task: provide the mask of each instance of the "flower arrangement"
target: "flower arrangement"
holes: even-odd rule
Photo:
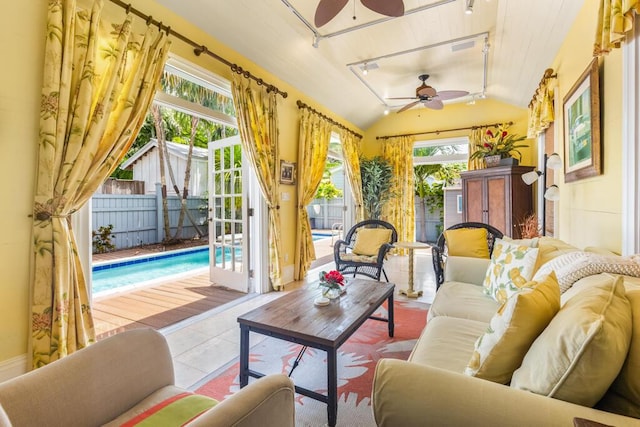
[[[485,157],[498,155],[502,158],[512,157],[517,156],[518,160],[521,160],[521,152],[517,149],[527,147],[527,145],[522,144],[518,145],[517,142],[524,140],[526,136],[518,136],[508,133],[505,125],[499,125],[495,133],[488,129],[481,143],[475,144],[476,150],[469,157],[470,160],[476,159],[480,159]]]
[[[339,272],[335,270],[332,270],[328,272],[322,271],[319,276],[319,286],[325,289],[323,291],[323,296],[327,296],[335,290],[338,290],[337,294],[339,295],[340,291],[344,285],[344,276]]]

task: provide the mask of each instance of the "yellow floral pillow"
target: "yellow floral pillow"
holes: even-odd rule
[[[533,281],[529,282],[518,292],[509,297],[492,318],[486,332],[476,341],[473,355],[465,370],[465,374],[504,384],[509,383],[513,373],[521,364],[530,346],[551,321],[560,308],[560,289],[554,273],[552,272],[537,282]]]
[[[501,239],[496,239],[490,263],[484,281],[484,290],[485,294],[492,297],[499,303],[503,303],[512,295],[523,287],[532,278],[538,254],[538,248],[532,248],[527,246],[509,243]]]
[[[391,242],[392,230],[384,228],[364,228],[359,230],[358,230],[354,246],[352,252],[357,255],[377,256],[380,248],[383,244]]]
[[[483,228],[462,228],[460,229],[448,230],[444,232],[447,248],[448,255],[453,256],[457,256],[483,258],[489,258],[489,251],[487,239],[487,230]]]

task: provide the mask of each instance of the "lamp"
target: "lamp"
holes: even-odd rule
[[[465,14],[472,14],[473,12],[473,6],[474,0],[466,0],[465,5]]]
[[[543,171],[533,170],[522,175],[522,179],[527,185],[531,185],[541,177],[545,177],[543,179],[544,185],[546,185],[546,178],[547,170],[557,170],[562,168],[562,160],[556,152],[548,156],[545,152],[544,156]],[[560,199],[559,187],[555,184],[545,188],[544,195],[544,200],[557,201]],[[542,231],[543,235],[546,235],[546,203],[543,202],[541,207],[542,213]]]

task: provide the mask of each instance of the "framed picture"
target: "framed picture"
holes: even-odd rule
[[[565,182],[570,182],[589,177],[602,174],[600,128],[600,103],[599,80],[599,64],[596,57],[589,65],[565,97],[563,103]]]
[[[289,162],[282,160],[280,162],[280,183],[284,184],[293,185],[295,184],[296,165],[292,162]]]

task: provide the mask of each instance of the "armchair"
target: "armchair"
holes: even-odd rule
[[[391,223],[379,220],[366,220],[354,225],[347,233],[344,240],[338,240],[334,246],[334,260],[336,265],[336,269],[343,274],[364,275],[379,281],[382,273],[388,283],[388,278],[383,268],[383,262],[388,252],[397,240],[397,232]],[[367,229],[385,229],[390,231],[387,241],[377,246],[375,242],[362,253],[357,250],[368,243],[362,237],[358,243],[358,232]]]
[[[440,235],[436,243],[432,248],[432,258],[433,266],[436,278],[436,284],[438,289],[444,282],[444,272],[445,262],[447,255],[447,249],[445,235],[443,231]],[[487,241],[489,256],[491,255],[495,239],[503,237],[503,233],[496,228],[488,224],[473,222],[465,222],[453,225],[444,231],[467,228],[483,228],[487,230]]]

